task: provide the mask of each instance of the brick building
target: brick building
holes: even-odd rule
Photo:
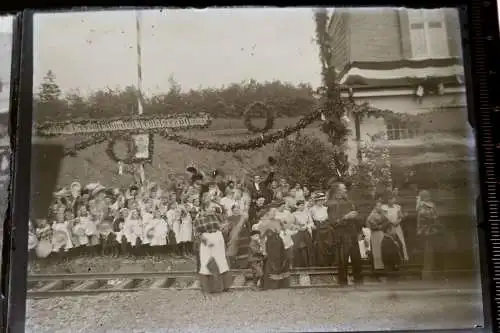
[[[331,61],[338,71],[338,80],[342,84],[344,97],[351,96],[357,104],[367,103],[372,106],[384,110],[417,115],[414,121],[408,122],[368,117],[353,122],[353,134],[351,147],[356,147],[356,141],[368,140],[377,144],[389,144],[396,162],[410,165],[433,161],[438,162],[446,160],[474,160],[474,148],[471,129],[468,124],[464,78],[464,71],[461,59],[461,38],[458,11],[454,9],[414,10],[399,8],[373,9],[348,9],[341,8],[334,11],[328,28],[334,51]],[[411,147],[425,146],[432,143],[433,150],[423,154],[402,154]],[[356,160],[356,148],[349,152],[351,159]],[[375,140],[384,135],[389,141]]]
[[[342,9],[335,9],[328,27],[334,51],[331,61],[338,72],[338,79],[345,97],[351,96],[357,104],[367,103],[375,108],[414,115],[413,121],[405,121],[392,117],[384,118],[366,117],[360,118],[350,115],[353,119],[350,158],[353,163],[357,161],[360,142],[366,141],[387,147],[390,153],[393,172],[406,169],[417,170],[417,187],[430,189],[449,227],[449,239],[443,240],[454,242],[452,258],[460,258],[463,262],[468,261],[470,268],[474,259],[469,254],[457,256],[460,251],[470,253],[471,246],[477,247],[477,239],[473,230],[474,206],[477,178],[473,133],[468,121],[458,11],[454,9],[410,10],[399,8],[373,9]],[[408,192],[411,197],[416,192]],[[432,177],[435,181],[429,182]]]

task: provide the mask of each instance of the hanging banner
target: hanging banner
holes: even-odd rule
[[[153,118],[144,117],[138,118],[109,120],[103,119],[96,119],[80,121],[54,122],[49,122],[36,125],[35,130],[37,135],[46,136],[68,135],[79,134],[87,134],[107,132],[128,131],[140,130],[177,129],[203,128],[209,125],[211,120],[208,114],[196,117],[174,117],[170,118],[166,117],[161,118],[157,117]]]

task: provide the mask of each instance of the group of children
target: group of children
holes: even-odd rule
[[[48,219],[38,219],[30,224],[29,250],[38,257],[67,256],[71,254],[152,255],[169,252],[182,256],[194,255],[193,245],[197,236],[193,229],[193,222],[201,214],[200,191],[204,185],[213,196],[226,226],[225,231],[226,238],[241,215],[248,216],[248,227],[251,231],[250,252],[249,260],[258,285],[263,275],[264,265],[269,256],[267,238],[271,234],[279,235],[279,247],[283,249],[285,268],[314,266],[317,249],[317,229],[328,220],[327,199],[326,194],[316,191],[310,194],[305,187],[298,186],[291,188],[284,180],[270,183],[271,195],[253,194],[251,189],[242,184],[228,182],[222,186],[213,181],[205,184],[194,182],[181,186],[176,185],[169,190],[163,190],[157,183],[149,182],[141,186],[135,184],[124,190],[107,188],[97,183],[82,187],[79,182],[73,182],[71,186],[54,194],[54,201],[50,208]],[[383,200],[378,201],[370,215],[359,241],[361,258],[371,259],[375,269],[395,270],[409,258],[401,225],[405,215],[393,195]],[[425,191],[420,197],[416,212],[430,217],[421,221],[433,220],[434,209]],[[426,233],[431,227],[420,226]]]
[[[73,254],[131,255],[158,254],[162,252],[171,251],[179,255],[188,255],[192,253],[193,235],[192,220],[196,217],[199,207],[194,199],[178,200],[178,194],[174,191],[164,193],[155,183],[149,183],[145,186],[132,186],[124,191],[106,188],[99,184],[90,184],[82,188],[78,182],[74,182],[69,190],[64,189],[54,194],[54,201],[50,208],[48,219],[36,219],[32,225],[30,221],[30,236],[29,249],[39,257],[59,254],[65,256]]]

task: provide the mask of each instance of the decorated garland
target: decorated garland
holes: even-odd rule
[[[346,109],[350,112],[354,114],[359,114],[362,118],[366,117],[367,118],[371,117],[378,118],[383,118],[388,121],[396,121],[410,122],[416,120],[416,115],[406,113],[398,112],[393,111],[388,109],[381,109],[370,106],[368,103],[356,104],[351,100],[346,103]]]
[[[250,139],[246,141],[227,143],[219,143],[208,140],[199,140],[182,136],[180,135],[168,133],[160,133],[161,136],[169,140],[172,140],[180,144],[188,145],[198,149],[206,149],[224,152],[235,152],[241,150],[254,150],[268,144],[277,142],[282,139],[305,128],[320,118],[321,114],[319,111],[314,111],[309,114],[301,118],[295,125],[286,127],[281,130],[272,133],[262,134],[258,137]]]
[[[276,142],[298,132],[321,118],[323,114],[322,107],[313,111],[309,114],[303,117],[294,125],[288,126],[280,130],[258,136],[245,141],[225,143],[220,143],[209,140],[200,140],[177,134],[173,130],[168,131],[164,129],[152,129],[147,131],[150,135],[150,140],[153,140],[153,135],[159,135],[166,139],[174,141],[180,144],[187,145],[199,149],[205,149],[226,152],[234,152],[240,150],[250,150],[257,149],[265,145]],[[344,107],[354,113],[358,113],[364,117],[375,117],[379,118],[404,120],[411,121],[415,116],[388,110],[383,110],[369,106],[368,104],[357,105],[352,102],[347,102]],[[105,132],[93,135],[90,139],[85,140],[77,144],[71,148],[67,148],[65,154],[68,155],[74,155],[76,151],[81,150],[114,138],[130,137],[135,134],[143,134],[144,130],[129,130],[123,131]],[[342,131],[347,131],[346,126],[339,121],[329,124],[328,131],[334,133],[337,127]],[[108,146],[108,153],[113,160],[118,161],[109,150],[111,143]],[[150,150],[152,150],[152,144],[150,144]],[[326,125],[324,121],[323,127]],[[151,157],[153,152],[150,152]]]
[[[246,128],[252,133],[265,133],[272,129],[274,125],[275,117],[274,111],[270,108],[264,103],[260,102],[254,102],[248,106],[244,113],[244,123]],[[253,125],[251,120],[252,112],[259,108],[266,112],[266,123],[263,128],[259,128]]]
[[[79,151],[101,143],[106,141],[110,138],[109,137],[101,133],[91,136],[90,138],[83,140],[71,147],[67,148],[64,149],[64,156],[76,156],[77,151]]]

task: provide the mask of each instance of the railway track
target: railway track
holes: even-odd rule
[[[37,274],[28,276],[28,285],[27,298],[40,298],[69,296],[90,295],[121,292],[135,292],[149,290],[194,290],[199,289],[196,271],[165,271],[163,272],[116,273],[50,274]],[[290,288],[294,289],[303,288],[332,288],[338,286],[336,279],[338,272],[336,267],[327,268],[310,267],[306,268],[299,268],[291,270]],[[236,290],[249,289],[253,287],[250,270],[241,269],[231,271],[233,278],[231,289]],[[406,265],[401,272],[401,276],[406,279],[418,280],[421,276],[421,265]],[[373,274],[369,266],[363,266],[363,275],[369,279]]]

